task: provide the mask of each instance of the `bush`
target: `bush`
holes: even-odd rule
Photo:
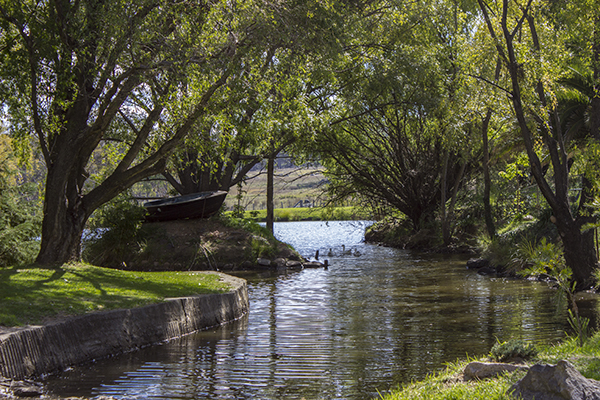
[[[495,344],[491,349],[490,356],[493,360],[500,362],[506,362],[512,360],[519,359],[526,360],[531,359],[537,356],[538,351],[533,344],[527,343],[522,340],[508,340],[510,341]]]
[[[0,267],[33,262],[35,256],[39,250],[39,241],[41,222],[37,208],[36,203],[28,200],[28,194],[31,198],[31,193],[26,193],[27,189],[32,189],[26,185],[17,185],[17,172],[14,159],[9,143],[4,140],[0,142]]]
[[[83,257],[86,262],[102,264],[106,256],[110,254],[117,257],[131,252],[133,248],[142,246],[143,238],[140,237],[139,232],[146,212],[144,208],[123,196],[121,196],[106,205],[97,211],[89,223],[90,233],[85,239]]]

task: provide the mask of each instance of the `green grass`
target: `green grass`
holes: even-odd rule
[[[469,362],[475,360],[465,360],[449,364],[445,370],[439,373],[431,375],[419,382],[413,382],[397,389],[388,394],[382,395],[381,398],[387,400],[406,400],[411,399],[434,400],[444,400],[448,399],[459,400],[486,399],[495,400],[515,400],[508,393],[511,386],[524,376],[526,372],[515,372],[493,379],[466,382],[461,379],[461,373]],[[569,360],[585,377],[600,380],[600,333],[597,333],[585,343],[584,347],[578,347],[576,338],[569,338],[559,344],[541,347],[538,355],[532,363],[556,364],[559,360]],[[488,361],[483,358],[477,361]]]
[[[163,301],[167,298],[212,293],[219,293],[228,290],[228,285],[220,281],[218,275],[195,272],[137,272],[116,270],[81,264],[63,265],[60,269],[44,269],[33,267],[14,267],[0,269],[0,326],[18,326],[44,323],[44,319],[77,315],[95,311],[135,307]]]
[[[345,207],[336,207],[332,208],[326,207],[302,208],[282,208],[274,210],[274,215],[275,221],[281,222],[292,221],[320,221],[343,220],[362,220],[372,218],[360,207],[349,206]],[[252,220],[264,222],[266,219],[266,210],[257,210],[255,211],[246,211],[244,217]]]

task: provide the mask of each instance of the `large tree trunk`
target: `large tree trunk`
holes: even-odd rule
[[[565,219],[557,219],[557,226],[562,240],[564,253],[565,262],[571,269],[573,273],[572,278],[577,284],[578,289],[587,289],[595,284],[593,276],[593,272],[597,264],[597,257],[594,240],[594,230],[590,229],[582,232],[581,223],[574,222],[569,224],[562,223]]]
[[[70,261],[76,261],[80,259],[81,247],[81,237],[88,217],[81,206],[81,202],[77,202],[74,206],[65,206],[59,201],[48,199],[44,205],[44,217],[42,225],[42,235],[40,251],[35,262],[41,265],[50,266],[61,265]]]
[[[84,206],[83,198],[80,194],[80,187],[85,181],[85,172],[81,165],[73,155],[77,154],[73,145],[77,136],[66,132],[62,135],[69,135],[72,143],[63,143],[61,148],[53,153],[52,162],[48,165],[44,201],[44,211],[42,223],[41,248],[36,260],[37,264],[53,266],[72,261],[80,260],[81,237],[89,215]]]

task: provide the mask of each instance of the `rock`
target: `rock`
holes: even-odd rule
[[[309,262],[305,262],[303,265],[304,268],[323,268],[324,266],[324,264],[316,261],[313,261]]]
[[[258,266],[265,266],[267,267],[271,265],[271,261],[268,259],[262,258],[258,258],[256,262]]]
[[[466,380],[481,379],[485,379],[494,377],[506,372],[512,372],[516,370],[526,370],[527,367],[513,364],[503,363],[493,363],[475,362],[471,362],[465,367],[464,372],[464,376]]]
[[[286,266],[287,260],[283,258],[278,258],[273,261],[273,264],[278,268],[285,268]]]
[[[491,266],[487,266],[489,267],[484,267],[477,270],[477,273],[480,275],[495,275],[497,272],[495,268]]]
[[[300,261],[292,260],[288,260],[286,263],[286,267],[289,269],[302,269],[303,267],[302,263]]]
[[[467,269],[477,269],[486,268],[490,267],[490,261],[486,259],[482,258],[479,258],[475,259],[469,259],[466,264]]]
[[[511,387],[511,393],[513,397],[525,400],[565,400],[600,400],[600,382],[592,379],[588,379],[581,375],[568,361],[558,361],[557,365],[547,365],[537,364],[531,367],[526,376]]]
[[[10,389],[15,396],[20,397],[35,397],[43,395],[43,389],[42,385],[33,382],[21,381],[13,381],[10,386]]]

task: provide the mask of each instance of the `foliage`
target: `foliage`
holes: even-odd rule
[[[10,141],[5,134],[0,133],[0,267],[32,262],[39,248],[39,243],[36,239],[39,235],[40,222],[39,213],[34,202],[27,200],[26,185],[22,184],[18,175],[17,168]]]
[[[196,272],[137,272],[108,269],[82,264],[69,264],[55,270],[41,269],[34,265],[27,267],[14,267],[0,270],[0,280],[4,283],[0,292],[0,325],[13,326],[43,323],[47,319],[83,314],[96,311],[136,307],[162,301],[168,298],[222,292],[228,289],[227,285],[222,283],[218,275]]]
[[[90,232],[84,239],[84,246],[83,259],[94,264],[99,263],[103,260],[108,253],[118,256],[131,252],[133,248],[139,248],[143,239],[140,235],[140,230],[146,212],[144,208],[133,201],[124,194],[100,208],[93,216],[90,220],[89,226]]]
[[[600,37],[596,36],[583,40],[580,31],[597,30],[597,7],[592,7],[584,1],[570,3],[569,12],[560,11],[549,2],[533,0],[523,6],[511,1],[477,0],[482,21],[478,28],[481,34],[485,34],[494,45],[506,81],[496,85],[508,94],[527,156],[531,172],[541,193],[551,209],[562,240],[564,258],[580,288],[588,288],[592,283],[591,276],[598,260],[591,233],[581,231],[582,226],[590,222],[587,209],[592,196],[592,185],[586,175],[580,180],[570,177],[573,162],[583,161],[577,148],[583,142],[575,134],[578,129],[570,131],[577,122],[567,117],[565,100],[559,107],[559,100],[566,73],[571,65],[586,65],[587,70],[597,74],[598,66],[597,61]],[[581,182],[581,195],[575,198],[570,195],[576,182]],[[600,104],[592,100],[590,104],[596,110],[590,113],[590,121],[594,121]],[[600,136],[600,123],[598,127],[589,129],[597,140]],[[561,122],[568,122],[572,126],[566,126]],[[587,47],[580,47],[584,42]]]
[[[452,399],[457,400],[486,399],[510,400],[514,398],[508,393],[511,386],[524,376],[524,372],[518,372],[506,374],[491,379],[468,381],[460,379],[462,372],[468,363],[473,359],[455,361],[447,365],[446,369],[438,373],[430,375],[421,381],[411,383],[392,391],[388,394],[379,396],[385,400],[405,400],[414,399],[441,400]],[[541,363],[555,364],[560,360],[568,360],[587,378],[600,380],[600,333],[595,333],[583,346],[579,346],[576,338],[568,338],[561,343],[543,346],[538,346],[537,360]]]
[[[252,234],[250,245],[250,250],[251,254],[247,255],[249,260],[254,260],[260,257],[270,257],[278,251],[278,242],[270,231],[265,227],[261,226],[256,222],[250,219],[238,218],[230,214],[225,214],[220,217],[220,221],[226,226],[241,229]]]
[[[490,357],[497,362],[505,362],[516,359],[528,360],[537,357],[538,351],[534,344],[526,342],[522,340],[517,340],[513,339],[505,342],[497,342],[492,348],[490,352]]]
[[[572,279],[572,272],[570,268],[566,266],[562,253],[557,245],[546,241],[546,237],[542,239],[538,245],[528,241],[523,241],[519,246],[516,253],[516,260],[524,267],[519,273],[524,276],[547,274],[555,281],[559,289],[566,297],[570,308],[568,311],[568,321],[575,333],[582,347],[589,335],[589,319],[581,316],[579,312],[575,297],[576,289],[576,283]]]
[[[244,107],[254,99],[262,107],[259,120],[250,135],[254,144],[282,146],[291,134],[307,128],[310,120],[299,92],[304,86],[300,78],[306,69],[296,67],[294,59],[306,56],[308,45],[301,53],[293,51],[308,40],[312,47],[336,46],[341,25],[330,23],[341,19],[348,7],[319,1],[254,1],[242,2],[190,0],[173,2],[151,1],[145,2],[112,0],[100,2],[89,0],[62,3],[0,0],[0,89],[13,136],[23,138],[34,135],[47,167],[45,208],[39,262],[50,265],[79,258],[80,236],[88,217],[99,207],[143,179],[160,174],[168,166],[167,159],[182,145],[193,144],[199,153],[216,148],[217,157],[230,154],[215,136],[215,132],[227,139],[246,136],[239,121],[252,106]],[[205,136],[194,143],[190,136]],[[240,154],[243,149],[233,147]]]

